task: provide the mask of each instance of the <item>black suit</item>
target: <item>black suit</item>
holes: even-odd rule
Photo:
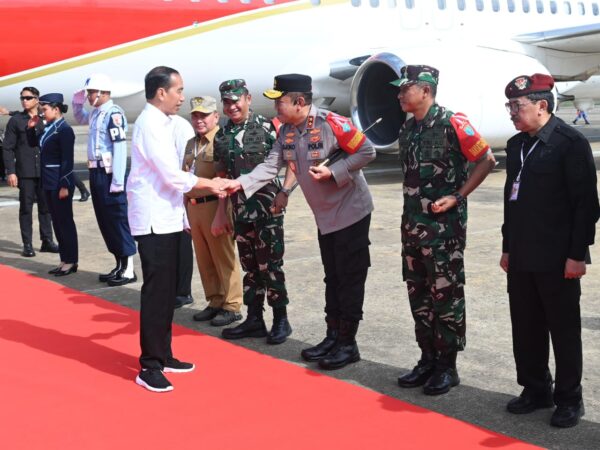
[[[509,140],[507,147],[507,178],[504,191],[503,253],[509,253],[508,287],[513,331],[513,347],[517,370],[517,381],[528,390],[539,393],[550,388],[551,376],[548,368],[549,346],[549,334],[552,338],[556,364],[556,381],[554,399],[557,405],[572,405],[581,401],[581,376],[582,370],[581,325],[579,305],[580,283],[579,279],[564,279],[564,271],[567,258],[579,261],[585,261],[589,245],[594,243],[595,225],[600,213],[596,183],[596,170],[590,146],[583,135],[553,115],[548,123],[531,139],[527,133],[520,133]],[[510,200],[514,185],[522,165],[524,159],[516,200]]]
[[[35,139],[27,134],[27,123],[30,117],[27,112],[15,112],[7,124],[3,146],[3,158],[8,176],[15,173],[18,179],[20,210],[19,208],[19,220],[23,244],[32,244],[32,216],[33,204],[37,199],[40,237],[42,241],[52,241],[52,231],[51,218],[41,185],[40,174],[40,149]],[[39,123],[37,128],[39,132],[43,129],[43,124]]]

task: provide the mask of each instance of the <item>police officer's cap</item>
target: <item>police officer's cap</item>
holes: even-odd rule
[[[273,89],[268,90],[263,93],[264,96],[270,99],[277,99],[289,92],[293,92],[308,93],[312,92],[312,79],[309,75],[295,74],[284,74],[282,75],[275,76]]]
[[[522,75],[515,78],[510,82],[508,84],[505,89],[505,94],[508,99],[512,98],[526,96],[533,93],[544,92],[551,92],[554,86],[554,79],[549,75],[537,73],[530,76]]]
[[[242,95],[248,94],[248,89],[247,89],[245,80],[241,79],[233,79],[231,80],[226,80],[220,84],[219,89],[221,96],[221,100],[228,99],[235,101],[239,100]]]
[[[39,97],[39,103],[42,104],[52,104],[50,103],[62,104],[64,103],[64,99],[62,94],[58,93],[49,93]]]
[[[432,85],[437,86],[439,79],[439,70],[427,65],[407,65],[401,68],[401,77],[389,83],[393,85],[399,87],[406,85],[414,84],[418,82],[426,82]]]

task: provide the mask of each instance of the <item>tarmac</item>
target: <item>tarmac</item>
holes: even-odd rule
[[[582,282],[581,310],[584,357],[583,390],[586,413],[578,427],[568,429],[554,429],[549,424],[552,409],[540,410],[528,415],[510,415],[505,408],[506,403],[522,389],[516,382],[505,275],[498,265],[501,253],[501,226],[503,218],[502,191],[505,179],[504,151],[495,151],[499,164],[478,189],[469,196],[468,245],[465,253],[467,321],[467,347],[458,357],[458,368],[462,383],[445,395],[435,397],[425,396],[420,389],[402,389],[397,386],[397,377],[413,367],[420,354],[416,344],[406,290],[401,274],[400,218],[402,209],[402,178],[396,155],[380,155],[365,171],[375,204],[370,231],[372,264],[367,281],[364,315],[357,338],[363,360],[328,375],[431,410],[544,447],[556,449],[596,449],[600,447],[600,302],[600,264],[591,264]],[[302,366],[318,370],[315,365],[306,363],[299,356],[301,350],[320,341],[325,332],[323,274],[317,240],[317,231],[312,214],[299,189],[291,196],[285,220],[286,251],[284,261],[290,302],[288,313],[294,332],[285,344],[270,347],[263,339],[245,339],[235,344]],[[76,274],[58,279],[46,273],[57,264],[57,255],[38,252],[35,258],[24,258],[19,255],[22,248],[18,220],[18,191],[0,182],[0,263],[134,309],[139,309],[140,281],[123,287],[108,287],[97,280],[97,275],[112,268],[114,261],[106,249],[97,226],[91,202],[74,202],[74,213],[79,239],[79,270]],[[222,329],[192,321],[193,314],[206,306],[199,275],[195,269],[192,285],[194,303],[176,311],[175,322],[208,335],[219,336]],[[577,125],[592,142],[597,168],[600,168],[600,112],[590,112],[591,126]],[[86,180],[85,151],[87,127],[76,127],[76,165],[82,179]],[[558,114],[567,120],[576,117],[573,108],[565,108]],[[600,244],[591,248],[592,262],[600,262]],[[141,281],[141,265],[136,255],[136,271]],[[237,390],[253,389],[240,381]],[[39,249],[39,236],[34,236],[34,249]],[[200,368],[211,361],[194,361]],[[402,449],[402,437],[397,435],[398,447]],[[267,309],[266,320],[271,322],[271,312]],[[453,448],[450,435],[447,447]],[[2,301],[20,301],[4,297]],[[34,235],[38,234],[34,220]]]

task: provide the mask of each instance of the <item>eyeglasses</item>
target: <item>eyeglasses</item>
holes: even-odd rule
[[[20,96],[20,100],[22,101],[27,100],[25,101],[30,101],[30,100],[38,98],[35,96]]]
[[[508,112],[511,113],[515,114],[519,112],[519,110],[528,105],[536,103],[537,102],[531,101],[526,103],[513,102],[509,102],[505,103],[505,107]]]

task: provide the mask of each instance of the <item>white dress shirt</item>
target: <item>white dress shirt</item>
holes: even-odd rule
[[[174,120],[148,102],[135,123],[132,139],[131,169],[127,182],[128,212],[129,223],[132,235],[165,234],[183,231],[185,212],[181,195],[190,191],[199,179],[193,174],[181,170],[180,157],[174,137]]]

